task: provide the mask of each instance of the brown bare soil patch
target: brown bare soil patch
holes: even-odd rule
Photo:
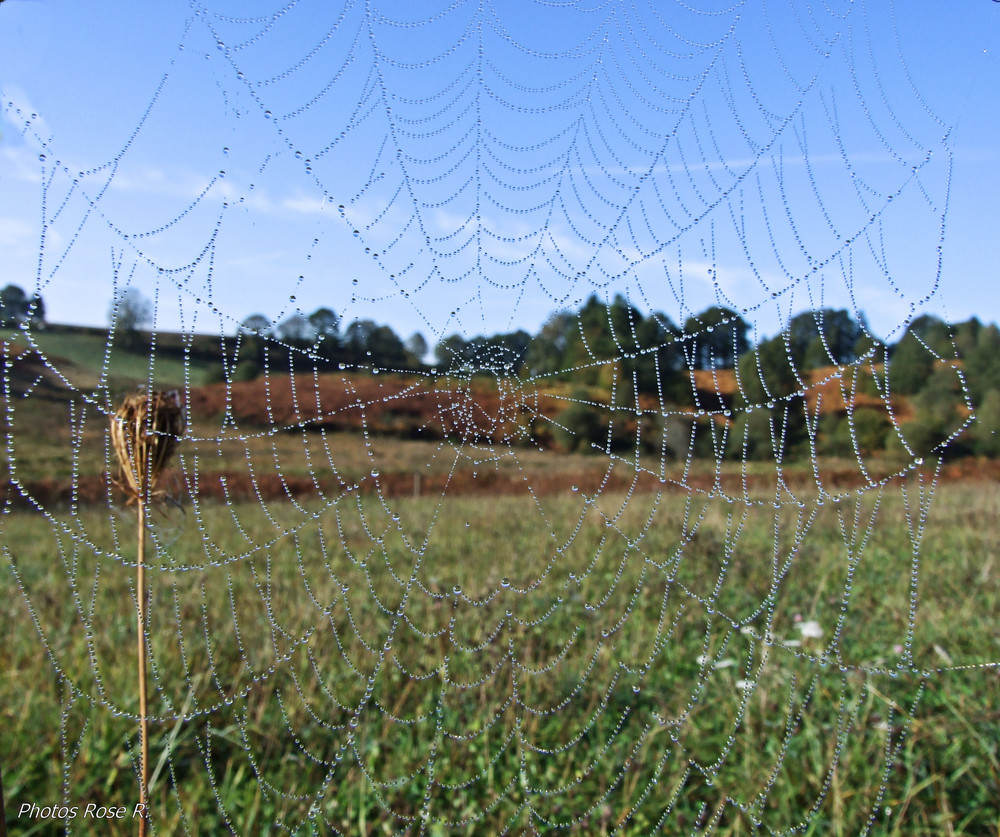
[[[556,391],[542,392],[515,378],[455,378],[347,373],[276,375],[252,381],[191,388],[188,408],[194,433],[203,443],[187,442],[200,461],[196,469],[187,464],[168,479],[180,499],[196,496],[224,501],[266,501],[339,495],[347,486],[363,494],[380,493],[386,497],[500,495],[563,493],[573,483],[582,491],[720,491],[730,496],[776,488],[777,470],[766,466],[744,475],[735,463],[717,475],[712,462],[695,462],[685,477],[677,464],[665,481],[618,462],[610,470],[608,457],[559,454],[557,450],[519,452],[516,467],[480,467],[466,448],[514,450],[519,440],[533,433],[532,421],[544,425],[569,405]],[[108,476],[89,460],[76,476],[33,478],[28,467],[19,468],[19,478],[0,481],[0,501],[17,508],[47,508],[106,503],[109,496]],[[21,451],[44,443],[24,434],[48,416],[66,415],[43,405],[49,401],[66,402],[72,395],[36,352],[14,347],[1,357],[10,395],[25,396],[24,405],[38,401],[38,422],[19,421]],[[833,369],[817,370],[807,398],[824,412],[864,406],[886,409],[879,397],[852,391],[850,381]],[[940,472],[942,481],[1000,480],[1000,462],[968,459],[947,463]],[[867,479],[853,462],[823,464],[820,482],[827,491],[866,486]],[[734,370],[695,372],[696,385],[726,402],[737,392]],[[351,467],[342,467],[348,447],[363,448],[362,438],[379,437],[380,474],[373,478],[360,453]],[[806,489],[817,484],[811,467],[791,466],[780,477],[790,489]],[[324,460],[303,439],[323,440],[323,436],[322,431],[340,447]],[[414,462],[428,461],[447,439],[442,463],[426,471]],[[897,419],[906,418],[907,404],[904,399],[893,407]],[[448,455],[462,451],[457,465],[449,465]],[[892,464],[875,461],[887,475]],[[275,428],[299,431],[274,435]],[[88,432],[101,434],[101,421]],[[110,496],[125,501],[112,486]],[[252,449],[243,436],[260,445]],[[68,439],[54,441],[65,448]]]
[[[555,472],[542,469],[526,470],[516,474],[466,470],[417,476],[413,471],[383,473],[348,484],[327,472],[312,477],[271,473],[256,475],[245,471],[201,473],[185,481],[179,473],[167,474],[165,482],[173,485],[172,499],[185,504],[193,495],[222,502],[262,502],[335,498],[348,487],[362,495],[380,495],[387,498],[422,496],[438,497],[507,496],[541,496],[564,493],[574,484],[584,494],[627,492],[713,492],[737,499],[777,490],[778,474],[774,471],[743,474],[735,470],[718,474],[707,469],[693,470],[684,476],[679,465],[664,481],[649,472],[637,473],[624,465],[607,470],[607,463],[595,456],[593,468]],[[54,509],[107,503],[108,497],[123,505],[128,498],[109,482],[106,474],[79,477],[77,481],[48,479],[0,485],[0,503],[18,509]],[[938,482],[1000,482],[1000,461],[968,458],[943,465]],[[825,492],[839,492],[866,487],[869,483],[856,467],[832,467],[821,472],[820,481]],[[781,473],[781,483],[788,491],[809,493],[817,488],[816,476],[809,469],[790,469]],[[931,479],[933,472],[926,467],[919,472],[925,482]],[[913,478],[913,472],[891,477],[892,482]]]
[[[464,381],[443,376],[435,379],[419,376],[336,373],[283,375],[230,384],[216,384],[192,390],[188,409],[195,419],[210,419],[227,415],[235,426],[303,427],[319,430],[349,430],[416,438],[419,427],[420,439],[455,437],[497,443],[511,440],[533,417],[556,414],[566,406],[562,400],[543,393],[513,377]]]

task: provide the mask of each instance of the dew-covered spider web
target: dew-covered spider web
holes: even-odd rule
[[[0,752],[9,820],[90,834],[137,825],[85,817],[86,806],[135,806],[141,782],[136,659],[136,508],[123,491],[108,428],[124,395],[176,389],[186,420],[175,454],[151,496],[145,560],[150,736],[150,827],[154,833],[437,834],[886,833],[902,827],[931,770],[921,711],[953,682],[986,695],[999,655],[951,599],[967,585],[996,583],[983,555],[963,579],[927,544],[947,453],[976,423],[956,340],[912,327],[938,306],[949,237],[955,113],[927,94],[913,23],[868,0],[701,2],[294,2],[284,4],[196,2],[110,23],[91,9],[63,9],[46,25],[80,28],[78,54],[61,59],[67,106],[40,82],[2,88],[3,121],[17,139],[7,159],[33,201],[19,210],[37,259],[21,284],[48,305],[5,331],[4,394],[8,477],[2,529],[7,657],[22,702],[5,721],[20,742]],[[910,360],[947,382],[958,403],[927,436],[886,358],[907,334]],[[110,312],[110,327],[70,330],[54,326],[56,301],[67,310]],[[994,526],[995,499],[975,527]]]

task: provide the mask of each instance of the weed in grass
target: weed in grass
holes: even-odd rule
[[[147,690],[147,628],[146,609],[147,601],[145,575],[146,514],[150,504],[156,498],[158,481],[169,463],[183,429],[183,415],[177,393],[156,392],[150,395],[140,394],[127,397],[111,419],[110,428],[112,442],[120,467],[120,485],[136,505],[137,561],[137,578],[136,589],[138,660],[137,669],[141,749],[140,760],[140,806],[142,810],[139,826],[140,837],[145,835],[149,821],[149,744]]]

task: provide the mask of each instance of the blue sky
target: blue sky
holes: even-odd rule
[[[82,4],[58,0],[8,0],[0,6],[0,281],[42,292],[51,321],[104,325],[114,290],[131,284],[156,302],[158,328],[232,333],[241,319],[259,312],[276,321],[326,305],[342,316],[387,322],[404,337],[419,329],[427,338],[539,327],[548,313],[589,296],[623,293],[644,311],[661,310],[677,322],[713,303],[744,310],[760,335],[773,333],[789,314],[820,305],[863,309],[877,335],[892,338],[910,315],[928,310],[951,319],[999,319],[1000,207],[1000,3],[972,0],[951,3],[821,2],[528,2],[357,2]]]

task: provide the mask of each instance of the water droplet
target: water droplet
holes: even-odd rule
[[[510,579],[507,577],[503,577],[500,582],[501,586],[501,587],[508,588],[510,585]]]
[[[45,162],[47,158],[45,154],[41,152],[38,156],[39,161],[41,162]]]
[[[376,478],[378,477],[380,473],[378,469],[377,468],[373,468],[370,473],[372,477]]]

